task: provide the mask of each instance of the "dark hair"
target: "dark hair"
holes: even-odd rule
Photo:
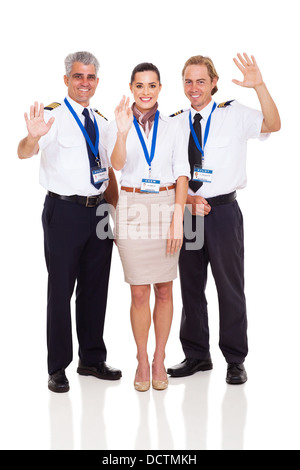
[[[157,67],[151,63],[145,62],[137,65],[133,70],[131,75],[131,79],[130,83],[132,84],[135,78],[135,74],[140,72],[149,71],[154,71],[157,75],[159,83],[160,83],[160,73]]]

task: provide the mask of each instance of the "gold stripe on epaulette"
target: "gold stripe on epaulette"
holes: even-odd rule
[[[109,120],[96,109],[94,111],[103,118],[108,121]]]
[[[183,113],[184,110],[183,109],[179,111],[174,113],[175,114],[170,115],[170,117],[174,117],[182,113]]]
[[[44,108],[44,109],[48,110],[52,110],[60,106],[61,104],[62,103],[54,102],[53,103]]]
[[[228,106],[235,100],[229,100],[231,101],[227,101],[219,104],[218,107],[219,108],[223,108]]]

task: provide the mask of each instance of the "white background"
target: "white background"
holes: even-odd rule
[[[247,2],[239,0],[217,0],[213,2],[166,0],[146,2],[136,1],[54,0],[50,2],[13,0],[1,6],[1,159],[0,184],[1,198],[0,395],[0,449],[174,449],[299,449],[299,383],[299,184],[299,132],[298,128],[299,32],[297,0],[255,0]],[[189,106],[181,85],[181,69],[186,59],[195,53],[212,57],[220,77],[216,102],[235,99],[255,108],[259,107],[255,92],[235,85],[230,81],[241,76],[232,59],[239,51],[255,55],[266,83],[279,108],[283,129],[265,142],[251,141],[248,146],[248,186],[237,196],[244,215],[245,231],[246,292],[248,304],[250,352],[246,362],[249,381],[244,386],[230,387],[225,384],[226,364],[218,348],[218,312],[217,297],[212,278],[207,282],[211,333],[211,349],[214,365],[213,371],[178,380],[170,380],[168,391],[139,394],[132,389],[136,365],[134,344],[129,319],[129,287],[125,284],[117,249],[113,256],[105,335],[108,351],[108,363],[123,370],[123,380],[113,384],[76,375],[77,343],[74,334],[74,360],[67,371],[71,387],[70,393],[59,396],[48,391],[46,363],[46,270],[44,261],[41,219],[44,193],[38,182],[39,157],[24,161],[17,160],[17,142],[27,134],[23,114],[34,100],[47,104],[64,99],[66,89],[63,80],[65,55],[78,50],[90,50],[100,61],[100,83],[93,103],[110,121],[121,95],[129,93],[128,84],[132,68],[141,61],[152,61],[160,69],[163,86],[159,101],[161,112],[168,114]],[[166,367],[184,359],[178,337],[181,306],[178,279],[174,284],[174,320],[167,350]],[[153,352],[153,331],[150,332],[149,357]]]

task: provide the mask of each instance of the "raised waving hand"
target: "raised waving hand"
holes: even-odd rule
[[[256,91],[260,103],[263,116],[261,131],[263,133],[277,132],[281,127],[281,123],[279,113],[275,103],[270,94],[264,82],[259,68],[253,55],[250,58],[245,52],[243,55],[237,54],[238,59],[234,58],[234,62],[242,73],[244,77],[244,81],[232,80],[234,83],[243,87],[252,88]]]
[[[36,101],[30,108],[30,114],[25,113],[24,115],[28,132],[28,136],[20,141],[17,152],[20,159],[28,158],[38,153],[39,149],[39,145],[38,143],[41,137],[48,133],[55,119],[53,116],[46,124],[44,117],[44,108],[43,104],[39,105]]]
[[[129,96],[127,99],[124,95],[123,97],[119,104],[116,108],[115,110],[115,114],[116,122],[118,130],[121,134],[127,134],[129,131],[132,125],[133,119],[133,114],[132,110],[129,105]]]
[[[39,108],[37,101],[30,107],[30,111],[29,118],[27,113],[24,114],[25,119],[27,128],[29,134],[32,138],[37,139],[48,133],[55,119],[54,117],[50,118],[47,124],[44,119],[44,107],[42,103]]]
[[[118,129],[116,142],[113,151],[111,155],[111,161],[112,165],[115,170],[120,170],[124,167],[126,159],[126,142],[128,134],[133,122],[133,114],[132,110],[129,106],[129,98],[123,97],[119,104],[115,110],[115,116],[117,128]]]
[[[242,73],[244,77],[244,81],[240,81],[235,79],[231,80],[237,85],[249,88],[255,88],[263,83],[262,75],[259,68],[253,55],[252,55],[250,60],[249,56],[245,53],[243,53],[243,57],[241,54],[237,54],[238,60],[235,57],[233,60],[236,65]]]

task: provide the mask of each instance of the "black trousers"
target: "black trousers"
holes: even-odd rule
[[[180,332],[180,339],[186,357],[196,358],[205,360],[210,357],[209,329],[207,302],[205,292],[207,281],[207,269],[210,264],[218,295],[219,309],[219,346],[227,362],[243,362],[248,352],[246,304],[244,289],[244,248],[243,217],[237,201],[213,207],[210,213],[202,219],[204,223],[204,241],[202,249],[192,250],[187,249],[189,241],[185,237],[179,260],[180,279],[183,305]],[[193,225],[194,232],[198,216],[194,216],[186,209],[185,222]]]
[[[100,217],[96,215],[97,207],[90,208],[74,203],[53,198],[46,196],[42,218],[44,233],[45,258],[48,271],[47,333],[48,361],[48,373],[52,374],[59,369],[67,367],[73,359],[71,308],[71,300],[76,282],[76,327],[79,346],[79,356],[85,365],[93,365],[106,360],[106,348],[103,336],[113,239],[108,237],[100,240],[96,233],[96,226],[105,216]]]

